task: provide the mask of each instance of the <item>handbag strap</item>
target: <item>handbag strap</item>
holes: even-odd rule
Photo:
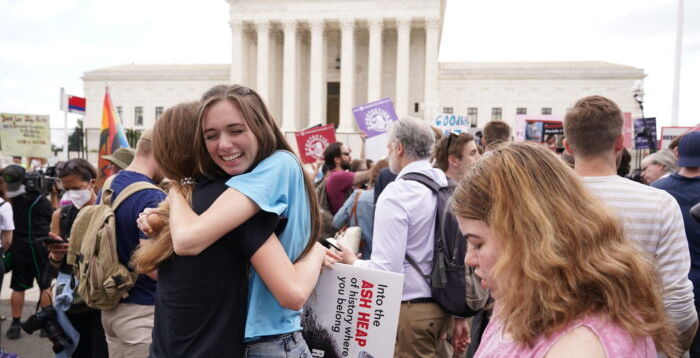
[[[423,273],[418,264],[407,252],[405,255],[405,260],[419,273],[421,277],[423,277],[428,285],[429,286],[431,286],[431,276]]]
[[[357,217],[357,210],[359,199],[363,191],[364,190],[357,190],[353,205],[352,207],[350,216],[348,222],[349,220],[348,226],[350,226],[350,218],[354,218],[356,227],[359,223]]]

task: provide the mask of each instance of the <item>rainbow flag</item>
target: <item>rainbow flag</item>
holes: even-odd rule
[[[119,148],[124,147],[129,147],[125,134],[118,116],[114,109],[108,87],[106,87],[103,108],[101,125],[99,151],[98,164],[98,178],[106,178],[112,174],[108,169],[109,163],[106,159],[102,159],[106,155],[110,155]]]

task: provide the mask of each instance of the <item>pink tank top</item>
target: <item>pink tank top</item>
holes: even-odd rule
[[[574,322],[566,328],[554,333],[549,337],[540,337],[531,348],[524,347],[503,336],[503,323],[495,318],[490,322],[485,331],[478,349],[474,358],[528,357],[537,358],[544,357],[559,338],[577,327],[584,326],[589,328],[600,340],[607,357],[652,358],[657,358],[655,346],[651,337],[639,338],[635,340],[628,332],[618,325],[597,316],[588,316]]]

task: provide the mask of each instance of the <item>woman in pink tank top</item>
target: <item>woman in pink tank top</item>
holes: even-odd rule
[[[623,234],[621,223],[597,198],[589,194],[576,174],[544,146],[527,143],[516,143],[501,147],[477,164],[459,184],[455,191],[453,208],[461,230],[469,242],[465,264],[475,267],[483,287],[489,289],[495,301],[494,315],[482,338],[476,357],[481,358],[503,357],[657,357],[657,351],[671,357],[680,356],[675,329],[668,323],[655,272],[652,266]]]

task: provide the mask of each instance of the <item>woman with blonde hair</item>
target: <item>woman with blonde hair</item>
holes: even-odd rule
[[[474,167],[459,184],[455,192],[453,208],[462,232],[469,242],[465,264],[475,267],[484,287],[490,290],[495,302],[494,315],[484,334],[476,357],[656,357],[658,351],[672,357],[681,354],[677,345],[677,334],[668,321],[660,294],[659,282],[652,266],[625,236],[620,221],[599,200],[587,191],[578,177],[550,151],[540,145],[517,143],[500,147]]]

